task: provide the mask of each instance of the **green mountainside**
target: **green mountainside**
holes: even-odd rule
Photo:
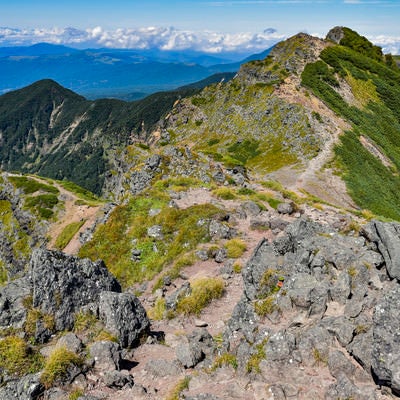
[[[336,27],[323,40],[301,33],[277,45],[264,60],[249,60],[235,76],[219,75],[178,91],[159,93],[136,102],[109,100],[89,101],[48,79],[0,97],[0,195],[0,399],[24,398],[28,386],[34,400],[42,398],[145,399],[309,399],[392,399],[400,395],[399,329],[400,281],[400,208],[397,198],[400,186],[400,71],[391,57],[349,28]]]

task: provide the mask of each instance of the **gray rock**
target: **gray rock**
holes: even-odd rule
[[[347,349],[357,362],[362,366],[364,370],[370,373],[372,365],[372,350],[373,344],[372,329],[371,329],[365,333],[356,335],[351,343],[347,347]]]
[[[177,358],[180,362],[185,368],[190,368],[195,366],[207,357],[211,356],[214,352],[214,342],[212,337],[205,328],[196,328],[192,333],[188,335],[185,342],[179,344],[176,348],[176,354]]]
[[[24,300],[30,296],[32,288],[30,280],[26,277],[23,277],[9,283],[0,289],[0,328],[6,329],[10,327],[17,329],[23,328],[26,318],[27,312],[23,304]]]
[[[203,393],[193,396],[185,396],[184,399],[187,400],[222,400],[221,398],[212,394]]]
[[[225,248],[221,248],[216,251],[215,258],[214,258],[217,263],[223,263],[225,260],[227,256],[227,252]]]
[[[94,360],[94,367],[98,370],[102,371],[119,370],[121,361],[122,360],[120,347],[117,343],[109,341],[99,341],[93,343],[89,348],[90,357]]]
[[[287,283],[287,294],[295,305],[299,307],[308,309],[311,305],[311,293],[314,292],[319,283],[316,278],[308,274],[304,273],[298,273],[291,278]]]
[[[259,297],[261,286],[262,278],[267,269],[277,269],[278,259],[274,247],[264,238],[255,249],[251,257],[242,271],[245,289],[244,292],[246,296],[249,300],[254,300]]]
[[[344,374],[340,374],[338,379],[336,383],[330,386],[325,395],[325,400],[349,399],[360,400],[375,400],[376,398],[373,388],[366,388],[362,390],[358,387]]]
[[[244,212],[248,215],[254,217],[260,214],[261,210],[260,208],[255,202],[251,201],[246,201],[242,203],[241,207]]]
[[[342,352],[337,350],[329,352],[328,364],[329,370],[332,376],[338,379],[341,374],[345,374],[348,378],[352,379],[354,376],[356,368]]]
[[[288,361],[292,356],[293,351],[295,348],[295,339],[294,335],[289,333],[285,331],[279,331],[271,336],[268,340],[265,346],[264,345],[267,360],[276,361]]]
[[[182,286],[172,293],[170,296],[166,297],[165,301],[166,309],[169,310],[176,310],[177,305],[180,299],[181,299],[191,294],[192,288],[191,290],[190,282],[186,282],[182,284]]]
[[[131,375],[124,373],[123,372],[114,370],[115,371],[109,371],[105,372],[102,378],[103,381],[106,386],[112,388],[120,389],[125,388],[129,388],[133,387],[134,383],[133,377]]]
[[[278,217],[274,217],[276,218],[271,218],[269,221],[270,225],[270,229],[273,231],[278,231],[276,232],[284,231],[287,227],[289,224],[290,223]]]
[[[146,169],[155,170],[158,168],[161,162],[161,156],[155,154],[146,160],[145,167]]]
[[[60,331],[72,329],[74,322],[74,313],[90,303],[97,303],[99,299],[99,295],[100,291],[105,290],[120,292],[121,288],[119,284],[116,280],[108,271],[102,261],[92,262],[88,259],[80,259],[76,257],[68,256],[60,252],[50,251],[40,249],[35,251],[32,256],[30,264],[30,268],[33,291],[33,297],[32,306],[38,309],[44,314],[50,314],[54,316],[55,324],[55,330]]]
[[[257,329],[257,325],[256,322],[258,318],[255,313],[253,304],[245,299],[238,302],[233,311],[227,327],[226,333],[227,337],[234,336],[236,332],[242,332],[247,341],[253,343],[255,339],[254,334]]]
[[[399,312],[400,304],[400,287],[398,287],[386,293],[378,304],[376,305],[373,316],[373,332],[372,355],[372,369],[376,377],[380,384],[390,386],[395,393],[400,394],[400,342],[399,338],[400,326]]]
[[[204,355],[199,345],[195,343],[191,344],[192,343],[182,343],[176,347],[176,355],[179,362],[186,368],[191,368],[195,366],[204,359]]]
[[[162,226],[158,225],[153,225],[147,229],[147,234],[148,236],[158,240],[162,240],[164,236],[163,235],[162,230]]]
[[[211,220],[209,226],[209,232],[210,236],[214,239],[231,239],[234,235],[235,230],[231,228],[226,224],[215,220]]]
[[[64,347],[68,350],[75,353],[79,353],[82,349],[83,345],[82,342],[75,334],[71,333],[68,333],[64,335],[57,341],[56,348],[60,347]]]
[[[11,400],[15,399],[22,400],[37,400],[44,393],[45,389],[43,385],[40,381],[40,373],[36,374],[29,374],[25,376],[18,380],[14,380],[7,382],[4,386],[0,388],[0,400]]]
[[[368,225],[363,228],[362,232],[368,239],[376,244],[385,261],[387,272],[390,277],[400,280],[400,224],[396,223],[385,223],[378,221],[371,221]]]
[[[156,377],[176,376],[182,373],[182,369],[181,368],[176,360],[170,361],[162,359],[154,359],[149,361],[148,361],[145,367],[146,371],[152,375]]]
[[[209,258],[207,250],[201,249],[203,250],[199,250],[195,252],[195,253],[197,257],[198,258],[202,261],[207,261]]]
[[[353,337],[354,330],[355,328],[352,322],[346,317],[342,315],[337,317],[330,317],[324,318],[321,322],[321,326],[326,327],[327,331],[334,335],[338,340],[341,345],[345,347],[352,341]]]
[[[330,289],[330,293],[332,300],[342,304],[345,304],[350,295],[351,291],[351,280],[349,274],[345,271],[341,271],[335,283]]]
[[[110,332],[118,337],[119,342],[122,347],[133,347],[138,343],[139,339],[148,333],[150,323],[145,310],[137,297],[132,294],[128,293],[101,292],[99,300],[99,318],[104,322],[105,326]]]
[[[279,203],[277,207],[277,209],[278,213],[283,214],[288,214],[288,215],[292,214],[294,210],[293,203]]]

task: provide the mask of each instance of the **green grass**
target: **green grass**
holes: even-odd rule
[[[94,260],[103,259],[111,272],[126,286],[152,278],[158,273],[185,254],[196,248],[198,244],[209,240],[207,220],[220,211],[212,204],[196,205],[183,209],[176,209],[168,206],[169,196],[159,189],[155,188],[133,198],[125,204],[115,208],[106,224],[98,227],[91,241],[82,246],[79,253],[80,257],[88,257]],[[147,236],[147,229],[154,225],[161,225],[164,239],[158,240]],[[139,261],[132,260],[132,248],[141,250],[141,257]],[[160,208],[161,212],[157,216],[149,217],[148,213],[151,208]]]
[[[166,399],[167,400],[180,400],[181,398],[181,394],[184,390],[189,388],[189,383],[191,378],[188,376],[186,376],[178,382]]]
[[[333,46],[326,49],[321,53],[322,60],[316,63],[307,65],[302,75],[302,84],[309,88],[338,114],[348,120],[352,125],[352,129],[341,136],[341,144],[335,148],[336,158],[335,165],[339,167],[351,197],[361,209],[369,209],[372,213],[391,219],[400,220],[400,206],[398,202],[398,194],[400,187],[400,150],[398,146],[400,139],[400,71],[386,66],[382,58],[365,56],[374,51],[371,46],[367,46],[365,51],[349,44],[350,48],[342,46]],[[362,109],[349,105],[334,89],[335,84],[330,80],[334,72],[346,78],[352,88],[354,95],[362,103]],[[359,139],[361,135],[368,137],[393,164],[391,168],[386,167],[374,156],[362,146]]]
[[[224,200],[233,200],[237,198],[237,195],[236,195],[234,190],[230,188],[225,187],[221,187],[216,189],[212,192],[215,196]]]
[[[227,250],[227,257],[230,258],[237,258],[241,257],[246,250],[247,249],[247,245],[243,240],[236,238],[235,238],[228,241],[224,244],[225,249]]]
[[[56,240],[55,245],[56,248],[62,250],[65,248],[74,236],[79,230],[83,225],[85,223],[85,219],[80,221],[74,222],[67,225],[59,235]]]
[[[222,279],[218,278],[200,278],[194,281],[193,281],[191,285],[192,291],[190,295],[179,300],[177,307],[177,312],[182,313],[186,315],[194,314],[195,315],[199,315],[205,306],[206,307],[212,300],[220,298],[224,292],[224,283]]]
[[[59,194],[59,190],[55,187],[53,185],[49,185],[39,182],[35,179],[24,176],[9,176],[8,178],[11,183],[17,188],[21,189],[25,194],[31,194],[39,191],[56,194]]]
[[[68,181],[57,181],[57,183],[61,185],[64,189],[69,191],[73,193],[82,200],[86,201],[89,205],[97,205],[102,203],[103,201],[96,195],[87,189],[84,188],[80,186],[75,183]]]
[[[267,341],[267,338],[260,343],[256,346],[255,350],[256,350],[250,357],[246,365],[246,371],[249,373],[260,373],[261,371],[260,366],[261,360],[265,359],[266,355],[264,347]]]
[[[24,204],[24,208],[39,216],[42,219],[49,219],[54,216],[54,208],[59,202],[57,195],[51,193],[47,194],[43,194],[26,198]]]
[[[224,366],[231,366],[236,371],[238,367],[238,363],[237,358],[235,355],[228,353],[224,353],[216,357],[211,367],[212,372],[213,371]]]
[[[23,376],[24,374],[36,372],[41,369],[43,360],[40,354],[32,352],[32,350],[22,338],[15,336],[9,336],[3,339],[0,339],[0,364],[9,374],[14,375]]]
[[[49,388],[66,377],[70,367],[75,366],[80,367],[83,363],[83,359],[76,354],[68,350],[65,347],[55,348],[46,361],[43,371],[41,375],[40,379],[43,385],[47,388]]]

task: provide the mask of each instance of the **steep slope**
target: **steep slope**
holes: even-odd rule
[[[103,187],[104,177],[113,149],[126,145],[135,138],[146,138],[146,131],[158,121],[161,116],[170,109],[177,98],[194,93],[196,89],[184,89],[173,92],[165,92],[153,95],[143,100],[129,103],[116,100],[107,100],[89,101],[50,80],[43,80],[21,90],[8,93],[0,97],[0,167],[5,170],[16,170],[24,172],[35,173],[58,179],[69,179],[94,192],[100,193]]]

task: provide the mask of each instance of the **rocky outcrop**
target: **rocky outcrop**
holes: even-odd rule
[[[32,287],[32,307],[39,310],[43,313],[54,316],[55,330],[59,331],[72,329],[74,322],[74,316],[82,307],[92,303],[98,303],[100,292],[106,290],[120,292],[121,288],[118,282],[108,271],[103,262],[93,262],[89,260],[68,256],[60,252],[38,250],[33,253],[30,264],[30,272]]]

